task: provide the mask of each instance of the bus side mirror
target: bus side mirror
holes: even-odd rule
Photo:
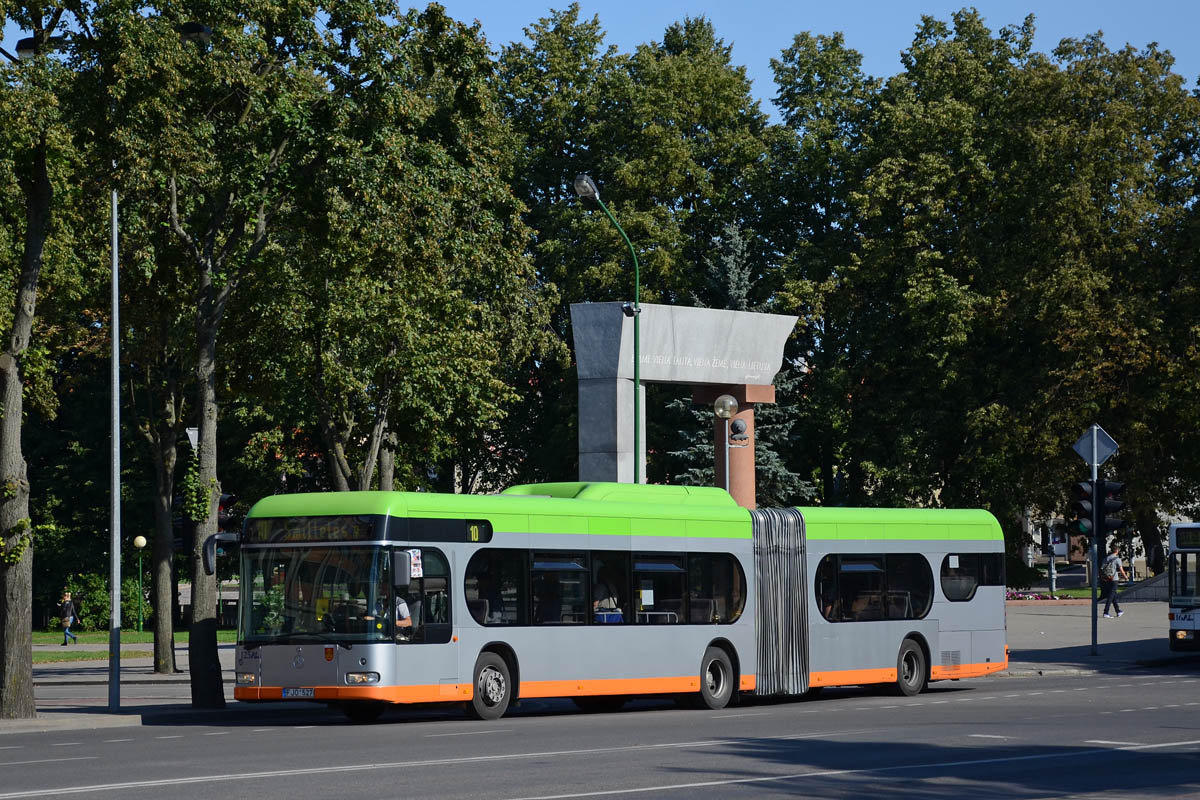
[[[407,588],[411,583],[411,555],[406,551],[397,550],[393,552],[393,583],[395,588]]]
[[[222,532],[209,536],[205,541],[203,549],[203,567],[206,575],[213,576],[216,571],[216,550],[218,541],[229,542],[236,542],[238,539],[238,534],[229,532]]]

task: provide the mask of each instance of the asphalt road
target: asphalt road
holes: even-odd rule
[[[719,712],[680,709],[665,701],[640,701],[619,713],[582,714],[565,701],[530,701],[496,723],[470,721],[456,708],[390,712],[374,725],[354,726],[322,707],[236,704],[219,716],[184,711],[146,715],[142,727],[39,733],[0,738],[0,798],[67,796],[179,799],[225,796],[256,798],[546,798],[616,796],[643,797],[848,797],[877,796],[944,798],[1141,797],[1200,797],[1200,666],[1178,664],[1168,668],[1107,675],[990,679],[936,684],[917,698],[901,698],[873,690],[831,690],[811,701],[745,703]],[[186,686],[126,687],[126,700],[154,704],[156,696],[186,692]],[[81,702],[70,694],[103,696],[103,686],[64,686],[62,702]]]

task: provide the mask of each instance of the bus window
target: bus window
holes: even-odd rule
[[[688,555],[688,596],[689,622],[699,624],[728,624],[740,618],[744,605],[745,585],[743,572],[737,561],[731,554],[713,553],[698,553]]]
[[[591,606],[586,554],[577,552],[534,552],[532,561],[531,582],[534,624],[587,624]]]
[[[416,643],[445,643],[450,641],[451,631],[449,584],[450,576],[449,565],[443,553],[435,548],[415,548],[420,555],[420,559],[414,559],[413,580],[399,597],[405,601],[413,624],[407,631],[400,627],[398,618],[396,632],[398,640]],[[419,573],[415,567],[419,563]]]
[[[879,620],[884,618],[884,573],[882,556],[843,555],[839,565],[839,588],[843,619],[863,621]]]
[[[464,592],[468,608],[473,618],[481,624],[502,626],[529,625],[527,594],[525,587],[526,550],[482,549],[475,553],[468,564],[465,575]]]
[[[941,588],[947,599],[951,601],[968,601],[972,599],[980,582],[981,565],[978,554],[947,554],[943,560],[941,570]]]
[[[824,556],[818,566],[814,581],[814,590],[819,611],[827,621],[835,622],[841,620],[841,607],[838,600],[837,585],[837,556],[831,554]]]
[[[686,573],[682,565],[682,556],[635,554],[633,574],[636,609],[636,622],[646,624],[679,624],[685,622],[684,593],[684,581]]]
[[[885,558],[887,582],[886,599],[886,611],[888,619],[921,619],[927,615],[932,605],[933,589],[933,577],[927,559],[919,554],[887,554]]]
[[[1200,553],[1178,551],[1170,554],[1169,580],[1169,590],[1171,603],[1178,606],[1193,605],[1200,603],[1200,559]]]
[[[629,620],[624,611],[630,608],[628,587],[629,577],[629,562],[628,553],[601,551],[593,551],[591,555],[592,581],[592,611],[593,621],[598,624],[620,624]]]

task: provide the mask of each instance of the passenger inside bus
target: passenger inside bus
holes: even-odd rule
[[[605,564],[599,567],[593,586],[593,601],[592,605],[595,622],[603,624],[618,624],[623,622],[624,618],[619,599],[617,586],[620,581],[614,570]]]

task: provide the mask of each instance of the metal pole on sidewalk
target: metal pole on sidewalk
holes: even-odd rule
[[[114,187],[111,197],[111,316],[112,320],[111,367],[111,416],[110,535],[110,616],[108,698],[108,710],[115,711],[120,709],[120,648],[121,580],[120,505],[121,485],[120,478],[119,339],[118,233],[118,192]]]
[[[1098,630],[1097,626],[1098,584],[1097,568],[1098,560],[1098,539],[1100,526],[1093,524],[1090,547],[1090,580],[1092,601],[1091,606],[1091,656],[1098,656]],[[1091,476],[1093,491],[1093,503],[1096,499],[1095,487],[1098,479],[1098,425],[1093,424],[1091,429],[1092,439]],[[1097,515],[1093,508],[1093,520]],[[1102,513],[1099,518],[1104,519]]]

